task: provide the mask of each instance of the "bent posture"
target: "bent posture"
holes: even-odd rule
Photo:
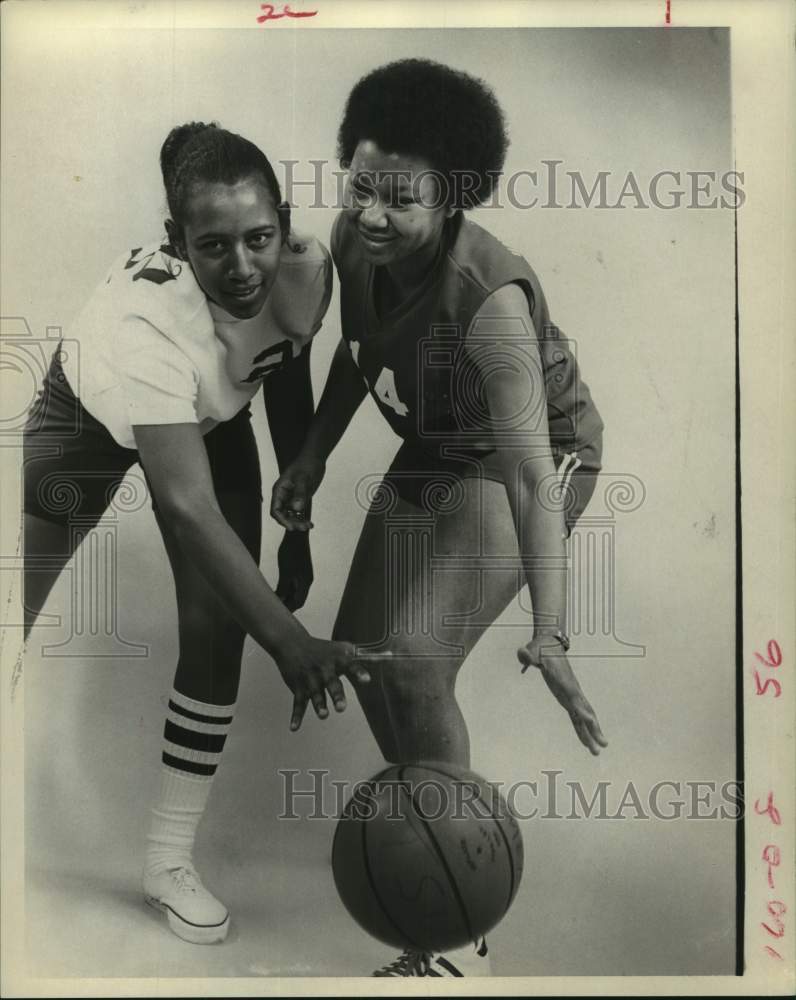
[[[326,691],[339,711],[346,707],[340,674],[368,681],[368,671],[354,660],[350,644],[313,638],[290,612],[302,606],[313,578],[307,534],[287,533],[279,549],[279,583],[275,594],[258,570],[261,538],[261,476],[249,405],[262,384],[275,453],[281,470],[296,456],[313,411],[309,366],[310,344],[324,317],[332,289],[328,251],[315,239],[295,236],[271,164],[250,141],[215,126],[194,123],[173,129],[161,149],[161,165],[170,213],[165,239],[127,253],[114,264],[69,332],[79,343],[79,353],[56,350],[42,392],[29,415],[25,437],[25,637],[83,533],[100,519],[130,466],[139,461],[150,486],[156,519],[173,571],[178,610],[179,656],[165,724],[160,792],[152,813],[144,875],[145,896],[166,912],[173,931],[197,944],[224,939],[230,922],[227,910],[202,884],[191,860],[194,838],[235,712],[245,634],[249,634],[272,656],[293,695],[292,727],[297,729],[310,701],[319,717],[327,717]],[[76,503],[70,510],[52,501],[65,486]],[[70,522],[80,517],[81,536],[77,536]]]
[[[376,69],[357,83],[349,97],[338,135],[338,154],[348,171],[346,207],[334,224],[331,246],[341,285],[342,339],[303,448],[273,488],[272,515],[289,530],[307,531],[290,513],[304,510],[322,479],[329,456],[368,392],[402,442],[366,516],[343,596],[334,632],[373,652],[390,652],[391,658],[372,668],[373,682],[357,694],[386,761],[448,760],[469,767],[470,737],[454,693],[458,671],[483,633],[527,582],[533,607],[529,641],[517,652],[523,667],[537,666],[586,748],[595,755],[607,742],[567,659],[565,540],[592,495],[600,462],[603,424],[565,340],[551,321],[540,283],[528,263],[462,214],[490,197],[508,146],[501,110],[492,92],[479,80],[427,60],[405,60]],[[409,951],[376,975],[445,975],[451,964]],[[435,571],[431,558],[455,568]]]

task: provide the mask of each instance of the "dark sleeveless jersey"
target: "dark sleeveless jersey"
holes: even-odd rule
[[[486,357],[512,351],[512,331],[507,329],[501,343],[492,325],[484,338],[470,326],[488,295],[508,283],[518,283],[526,297],[542,364],[547,403],[548,428],[553,449],[577,450],[595,439],[604,425],[581,376],[570,344],[550,320],[547,305],[537,277],[526,261],[460,212],[447,221],[437,257],[420,286],[398,306],[380,318],[374,302],[375,266],[363,257],[353,219],[343,211],[332,229],[331,248],[341,283],[341,315],[343,335],[379,409],[399,436],[429,450],[450,444],[461,450],[484,454],[495,448],[481,377],[474,367],[472,345],[476,343],[482,366]],[[527,342],[527,319],[523,329]]]

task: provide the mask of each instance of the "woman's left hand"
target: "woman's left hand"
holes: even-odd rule
[[[287,531],[281,543],[278,552],[279,577],[276,594],[292,613],[304,605],[314,578],[310,553],[309,536],[306,532]]]
[[[607,747],[608,743],[603,735],[595,712],[586,698],[561,646],[556,639],[548,635],[540,635],[518,650],[517,655],[524,672],[530,666],[535,666],[540,670],[550,691],[569,715],[578,738],[593,755],[599,755],[601,747]]]

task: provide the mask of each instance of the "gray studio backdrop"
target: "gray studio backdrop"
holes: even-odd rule
[[[734,778],[733,212],[690,207],[689,170],[724,172],[732,167],[728,33],[710,30],[485,30],[225,31],[43,33],[6,55],[8,79],[22,103],[4,118],[6,261],[3,316],[25,317],[35,337],[71,321],[113,257],[159,236],[165,207],[156,156],[169,127],[186,120],[212,119],[255,140],[276,161],[295,160],[294,178],[313,179],[312,160],[326,160],[326,200],[334,199],[335,134],[347,92],[361,73],[403,55],[434,57],[487,79],[505,108],[512,142],[505,176],[537,170],[539,207],[478,210],[473,217],[528,258],[540,276],[555,320],[575,342],[582,369],[605,420],[604,483],[593,507],[593,561],[580,560],[611,620],[583,621],[573,647],[576,668],[611,744],[598,759],[589,757],[537,674],[520,675],[513,651],[528,636],[524,595],[486,636],[460,675],[459,692],[471,729],[474,768],[493,779],[549,786],[552,770],[566,793],[558,814],[570,812],[566,781],[580,782],[588,798],[604,780],[612,815],[631,781],[649,818],[628,807],[619,818],[523,820],[527,867],[518,901],[492,939],[496,972],[505,975],[707,974],[732,972],[734,940],[734,826],[718,818],[656,819],[646,807],[653,785],[672,780],[689,806],[688,781],[724,782]],[[94,631],[71,587],[92,577],[85,561],[66,574],[45,610],[60,617],[37,629],[25,670],[29,961],[44,974],[95,975],[363,974],[390,955],[353,926],[336,898],[328,863],[333,821],[279,821],[283,767],[299,771],[296,785],[309,786],[308,769],[329,769],[329,781],[365,779],[382,763],[353,696],[347,713],[322,724],[309,716],[299,736],[288,733],[289,696],[267,654],[247,644],[239,711],[200,836],[198,859],[208,881],[234,912],[235,930],[223,948],[197,949],[178,942],[139,904],[137,878],[159,757],[163,709],[176,658],[175,604],[166,559],[136,471],[126,500],[105,519],[89,556],[108,569]],[[354,492],[358,481],[385,469],[398,443],[368,400],[333,457],[314,511],[313,551],[316,580],[301,620],[316,634],[329,634],[363,514]],[[647,203],[649,179],[662,170],[682,171],[682,207],[568,208],[543,208],[545,159],[582,174],[588,188],[606,170],[614,203],[629,170],[635,172]],[[294,187],[295,223],[327,242],[335,208],[313,206],[313,187]],[[313,381],[319,394],[339,334],[338,288],[313,350]],[[276,473],[260,399],[253,406],[267,492]],[[273,584],[278,527],[267,519],[262,569]],[[533,194],[528,177],[516,183],[515,197],[526,204]],[[663,806],[679,796],[671,786],[660,795]],[[113,613],[116,635],[102,635]],[[517,804],[530,812],[530,790]]]

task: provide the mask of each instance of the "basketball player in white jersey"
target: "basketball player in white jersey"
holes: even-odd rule
[[[204,944],[225,939],[229,925],[228,909],[203,886],[192,860],[193,841],[235,711],[245,634],[250,634],[273,658],[294,697],[291,727],[297,730],[309,702],[321,719],[328,716],[326,692],[339,712],[346,706],[340,674],[366,683],[368,671],[354,660],[350,644],[315,639],[290,612],[302,606],[313,576],[307,534],[287,532],[279,550],[279,583],[275,594],[259,571],[262,493],[258,455],[248,405],[262,386],[277,461],[282,469],[296,456],[313,411],[309,366],[310,345],[328,307],[332,278],[328,251],[315,239],[294,235],[273,169],[264,154],[248,140],[213,125],[193,123],[172,129],[160,152],[170,216],[164,240],[127,251],[110,269],[67,334],[79,342],[79,352],[55,352],[42,392],[29,413],[25,436],[24,593],[26,637],[51,588],[78,543],[70,523],[79,518],[82,532],[100,519],[130,466],[139,461],[150,487],[157,521],[173,571],[178,606],[179,656],[165,724],[160,790],[152,811],[144,873],[146,899],[165,912],[172,930],[187,941]]]

